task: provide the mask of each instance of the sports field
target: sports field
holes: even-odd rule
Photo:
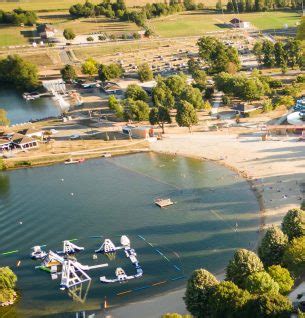
[[[194,12],[186,12],[175,15],[164,17],[150,21],[150,26],[157,35],[164,37],[193,36],[205,34],[206,32],[213,31],[217,31],[225,29],[225,23],[227,23],[235,16],[232,14],[210,14],[198,11]],[[240,19],[251,22],[253,26],[261,30],[274,29],[278,29],[283,28],[286,23],[290,27],[294,27],[300,19],[300,15],[293,11],[279,11],[275,12],[269,12],[249,13],[241,14],[239,15]]]

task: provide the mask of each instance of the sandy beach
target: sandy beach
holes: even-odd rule
[[[280,224],[283,216],[290,208],[298,207],[302,201],[305,184],[304,170],[305,146],[297,137],[277,136],[262,142],[260,133],[245,133],[241,134],[221,132],[204,133],[168,134],[164,136],[163,140],[151,144],[151,150],[158,152],[186,156],[215,161],[232,169],[249,180],[250,185],[255,192],[260,203],[261,225],[262,229],[274,224]],[[156,318],[167,312],[177,312],[184,315],[186,311],[182,298],[185,288],[156,296],[144,301],[130,304],[112,310],[103,317],[123,318]]]

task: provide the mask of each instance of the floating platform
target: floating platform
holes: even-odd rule
[[[154,202],[155,204],[161,208],[163,208],[174,204],[174,202],[169,198],[165,199],[156,199]]]

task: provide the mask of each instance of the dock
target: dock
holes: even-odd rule
[[[163,208],[174,204],[174,202],[169,198],[165,199],[156,199],[154,202],[155,204],[161,208]]]

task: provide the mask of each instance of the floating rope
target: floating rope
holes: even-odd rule
[[[13,251],[9,251],[1,253],[1,255],[8,255],[12,254],[17,253],[20,251],[18,250],[11,250]]]

